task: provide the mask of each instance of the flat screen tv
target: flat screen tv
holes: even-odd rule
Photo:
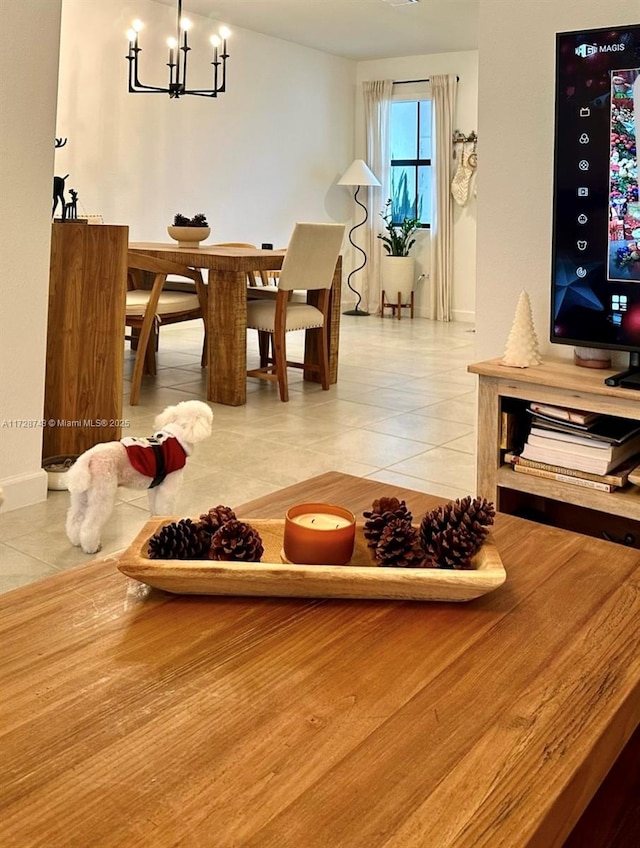
[[[551,342],[586,347],[630,351],[630,370],[640,369],[640,203],[638,177],[638,143],[640,139],[640,23],[623,27],[559,33],[556,40],[556,78],[551,323]],[[613,384],[628,378],[627,373]]]

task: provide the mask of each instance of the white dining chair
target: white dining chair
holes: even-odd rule
[[[247,375],[277,382],[281,401],[289,401],[287,367],[303,368],[308,371],[319,373],[322,389],[329,390],[328,328],[333,276],[346,228],[341,224],[297,223],[287,248],[279,278],[275,299],[251,300],[247,303],[247,328],[257,330],[260,350],[260,368],[247,370]],[[319,334],[320,363],[315,365],[287,360],[286,334],[295,329]],[[298,292],[317,292],[317,304],[294,302],[291,296],[294,290]]]

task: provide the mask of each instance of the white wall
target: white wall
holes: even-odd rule
[[[0,482],[6,496],[5,511],[46,499],[46,476],[41,467],[42,427],[12,426],[14,421],[35,422],[41,418],[43,411],[50,229],[60,14],[60,0],[4,0],[0,5],[0,27],[4,35],[0,61],[0,183],[2,187],[2,264],[0,284]]]
[[[348,196],[335,183],[353,158],[355,63],[239,29],[232,34],[228,92],[215,100],[187,97],[173,102],[165,95],[132,95],[127,92],[126,31],[135,17],[145,20],[141,80],[164,85],[165,39],[174,27],[174,9],[146,0],[1,0],[3,34],[0,151],[2,172],[3,254],[0,320],[0,483],[6,494],[5,512],[46,498],[46,475],[41,469],[42,428],[2,427],[2,421],[40,419],[43,412],[52,175],[69,175],[66,186],[79,192],[79,213],[102,214],[107,223],[128,224],[133,240],[167,240],[166,228],[175,213],[206,212],[212,227],[212,239],[286,244],[295,220],[348,221],[352,211]],[[195,84],[205,84],[213,23],[193,15],[194,32],[190,57]],[[54,154],[55,136],[69,138],[66,146]]]
[[[363,62],[358,64],[358,93],[356,99],[356,155],[365,158],[365,142],[363,104],[361,94],[361,85],[364,80],[384,79],[403,80],[428,78],[432,74],[453,74],[459,77],[456,108],[455,127],[467,135],[477,130],[478,66],[478,52],[466,51]],[[472,196],[463,208],[454,203],[454,270],[452,307],[454,320],[473,321],[475,317],[476,241],[476,199]],[[429,273],[430,259],[430,240],[428,230],[417,233],[417,242],[411,253],[416,258],[416,274]],[[415,291],[417,315],[428,316],[428,279],[418,283]],[[412,90],[419,96],[418,87],[412,86]],[[406,90],[404,86],[399,90],[404,94]],[[428,86],[421,91],[428,92]]]
[[[550,323],[551,243],[555,47],[555,32],[637,23],[640,17],[638,0],[619,0],[615,3],[604,3],[600,0],[537,0],[533,3],[515,3],[511,0],[480,0],[479,31],[479,147],[477,286],[477,337],[479,358],[502,356],[521,289],[527,290],[531,298],[534,321],[542,352],[564,357],[572,356],[572,347],[548,343]]]
[[[166,228],[177,211],[189,215],[204,211],[212,229],[211,240],[286,244],[295,220],[346,221],[352,213],[348,198],[334,183],[352,160],[355,63],[238,28],[229,40],[227,92],[214,99],[189,96],[174,100],[163,94],[128,94],[125,32],[137,16],[146,24],[140,35],[140,80],[147,84],[166,85],[167,38],[175,29],[175,9],[149,0],[64,0],[63,7],[57,135],[69,137],[67,146],[56,152],[56,174],[70,174],[66,187],[78,190],[81,211],[103,214],[106,223],[129,224],[131,240],[167,240]],[[189,84],[208,88],[211,77],[209,35],[222,23],[191,14],[192,23]]]

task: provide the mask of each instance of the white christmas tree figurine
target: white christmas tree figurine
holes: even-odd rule
[[[513,324],[506,345],[502,361],[504,365],[523,368],[540,364],[541,360],[537,338],[533,322],[530,299],[527,292],[523,290],[520,295],[517,305]]]

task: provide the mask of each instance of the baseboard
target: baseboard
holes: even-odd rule
[[[453,310],[451,319],[453,322],[457,322],[474,324],[476,319],[475,312],[468,310]],[[430,318],[427,307],[424,306],[415,308],[415,316],[422,318]],[[403,311],[403,318],[405,313]]]
[[[452,321],[459,322],[475,324],[476,318],[475,311],[465,310],[453,310],[452,315]]]
[[[476,319],[475,311],[466,310],[453,310],[452,315],[452,321],[464,323],[474,324]],[[415,317],[429,319],[428,308],[426,307],[415,306],[414,311]],[[355,301],[341,301],[341,310],[344,311],[355,308]],[[409,309],[403,309],[402,318],[409,318]],[[376,308],[369,314],[377,314],[377,308]],[[391,315],[390,311],[386,310],[385,315]]]
[[[2,514],[46,500],[48,478],[44,469],[38,469],[34,473],[0,479],[0,486],[4,495],[4,502],[2,506]]]

